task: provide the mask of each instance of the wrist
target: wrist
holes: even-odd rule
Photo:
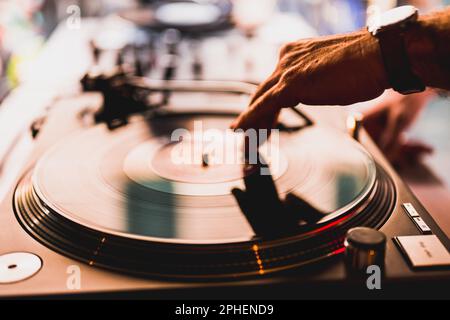
[[[413,73],[416,74],[427,86],[432,81],[430,69],[430,63],[432,55],[435,50],[435,46],[432,40],[430,27],[426,21],[426,18],[420,18],[419,20],[408,28],[405,33],[405,46],[409,59]]]
[[[365,60],[367,63],[368,70],[373,76],[376,81],[383,90],[391,88],[386,70],[378,41],[371,33],[366,30],[362,30],[364,31],[360,31],[362,35],[361,42],[362,51],[365,56]]]
[[[405,44],[412,68],[415,74],[420,77],[426,86],[442,88],[449,86],[449,79],[448,75],[450,71],[450,67],[448,58],[450,50],[450,40],[448,31],[450,27],[450,19],[449,18],[450,8],[442,12],[423,16],[414,24],[409,28],[405,34]]]

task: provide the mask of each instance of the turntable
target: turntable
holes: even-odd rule
[[[203,133],[212,130],[224,131],[246,103],[255,87],[244,83],[195,81],[158,81],[118,76],[113,80],[84,78],[85,91],[102,91],[103,99],[95,92],[58,102],[37,135],[37,147],[17,184],[1,207],[1,225],[6,227],[0,236],[3,254],[0,258],[0,296],[32,296],[78,294],[141,294],[146,297],[287,297],[322,296],[330,292],[340,295],[341,290],[367,290],[344,262],[344,240],[348,230],[357,227],[379,228],[387,237],[384,265],[383,289],[406,293],[405,284],[422,293],[428,289],[444,288],[450,281],[450,270],[444,266],[423,269],[410,264],[393,241],[395,237],[432,234],[449,249],[449,240],[380,154],[363,130],[349,134],[331,124],[347,117],[344,112],[323,107],[300,107],[284,110],[280,119],[277,144],[274,134],[268,139],[256,163],[219,161],[217,152],[205,151],[205,136],[197,134],[199,124]],[[222,156],[230,154],[243,138],[233,132],[218,144]],[[175,161],[173,155],[184,148],[191,150],[189,161]],[[70,286],[74,272],[79,276],[79,286]],[[196,154],[196,143],[201,146]]]
[[[119,14],[123,18],[142,28],[158,31],[164,30],[172,28],[180,31],[184,34],[195,36],[203,35],[209,32],[217,32],[228,28],[232,25],[231,20],[231,15],[232,5],[230,1],[212,1],[200,3],[196,1],[186,0],[175,0],[171,1],[158,1],[134,8],[123,9]]]

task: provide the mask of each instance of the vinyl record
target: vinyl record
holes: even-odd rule
[[[200,123],[203,131],[227,129],[235,115],[191,113],[167,115],[150,120],[138,120],[112,131],[100,125],[76,133],[57,144],[44,155],[16,189],[15,206],[19,220],[28,232],[53,249],[90,264],[137,274],[192,278],[231,277],[267,273],[304,264],[340,252],[346,229],[360,225],[379,227],[391,213],[395,194],[392,183],[376,165],[370,155],[354,140],[335,130],[314,125],[295,132],[282,132],[275,148],[261,154],[266,164],[256,173],[243,163],[216,161],[213,155],[205,166],[203,155],[185,163],[176,160],[176,147],[196,145],[197,137],[193,133],[189,139],[173,140],[174,133],[181,129],[190,134]],[[224,155],[235,138],[223,139]]]
[[[90,227],[133,237],[146,237],[154,241],[185,243],[226,243],[247,241],[253,238],[255,234],[231,193],[234,188],[245,189],[242,165],[237,163],[213,165],[204,168],[200,162],[184,165],[170,159],[171,153],[176,145],[170,142],[171,133],[177,128],[192,129],[195,121],[202,121],[204,131],[210,128],[227,129],[232,117],[181,116],[177,118],[158,119],[158,129],[152,128],[144,120],[112,132],[101,126],[72,137],[59,144],[39,162],[33,176],[33,186],[41,199],[68,218]],[[362,200],[373,187],[375,179],[375,166],[369,155],[347,137],[319,128],[312,128],[292,137],[287,135],[280,146],[278,163],[272,165],[272,177],[281,198],[288,193],[296,195],[322,212],[324,216],[318,223],[328,220],[348,211]]]

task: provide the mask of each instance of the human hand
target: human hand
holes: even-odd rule
[[[364,113],[364,126],[371,137],[385,155],[394,165],[399,166],[418,161],[422,156],[430,153],[434,150],[429,146],[418,141],[407,141],[405,137],[405,133],[413,124],[421,112],[429,101],[435,94],[433,90],[428,90],[424,92],[405,96],[390,90],[374,105]]]
[[[375,98],[389,87],[377,41],[366,31],[358,31],[350,34],[307,39],[285,45],[281,51],[278,65],[272,75],[264,82],[260,86],[252,98],[249,108],[238,117],[231,127],[237,129],[272,129],[276,124],[279,112],[284,107],[291,107],[301,103],[312,105],[346,105]]]

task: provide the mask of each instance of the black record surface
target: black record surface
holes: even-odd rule
[[[170,141],[175,129],[183,128],[190,132],[200,124],[203,131],[227,128],[234,116],[191,114],[159,118],[154,121],[135,121],[125,127],[110,131],[102,126],[97,126],[69,137],[49,150],[17,188],[15,199],[16,211],[21,222],[32,235],[59,252],[95,265],[138,274],[202,278],[262,274],[303,264],[337,253],[342,247],[342,239],[347,229],[358,225],[379,226],[391,212],[395,194],[392,183],[364,149],[347,136],[330,129],[312,126],[295,133],[281,133],[278,146],[264,153],[276,192],[272,197],[284,205],[276,207],[266,206],[260,213],[267,230],[274,231],[270,237],[260,233],[255,224],[259,214],[249,215],[231,190],[236,188],[268,198],[259,179],[253,184],[242,163],[230,162],[225,163],[215,155],[209,158],[209,165],[205,166],[193,151],[195,161],[182,163],[174,150],[181,145],[194,148],[197,142],[204,146],[204,136],[192,136],[177,143]],[[252,199],[246,207],[261,208],[258,204],[268,200],[257,197]],[[225,155],[236,138],[232,135],[223,141]],[[278,230],[283,220],[292,221],[289,231]],[[314,207],[315,219],[301,218]],[[286,202],[303,204],[284,211]],[[286,219],[294,211],[297,219]]]

